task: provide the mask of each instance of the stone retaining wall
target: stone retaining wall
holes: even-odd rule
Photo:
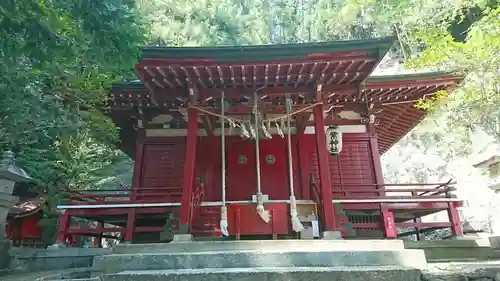
[[[111,249],[95,248],[68,248],[46,249],[18,248],[12,248],[10,251],[11,261],[10,270],[17,272],[27,272],[51,270],[73,268],[92,267],[93,257],[111,253]]]

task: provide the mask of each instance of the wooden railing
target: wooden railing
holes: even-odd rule
[[[424,200],[429,201],[441,201],[446,202],[452,200],[456,200],[451,192],[455,190],[454,183],[451,179],[444,183],[429,183],[407,184],[343,184],[339,190],[339,186],[335,186],[332,192],[334,201],[339,201],[343,204],[356,203],[369,203],[370,200],[377,201],[384,201],[397,203],[402,201],[406,203],[417,202]],[[309,184],[311,199],[317,204],[318,208],[320,224],[320,228],[324,223],[322,214],[323,210],[322,206],[321,193],[313,175],[310,173],[310,180]],[[399,228],[421,227],[426,228],[441,228],[450,227],[450,222],[430,222],[426,223],[418,222],[399,222],[395,225]],[[351,223],[352,229],[376,229],[380,228],[380,222],[365,222],[363,223]],[[344,225],[338,224],[339,230],[343,231]]]
[[[79,204],[91,204],[136,203],[151,203],[174,202],[180,202],[181,191],[179,187],[162,187],[158,188],[142,188],[133,190],[132,188],[116,189],[89,189],[72,191],[69,195],[70,204],[78,205]]]
[[[445,183],[429,183],[407,184],[343,184],[339,190],[337,186],[332,192],[334,199],[342,199],[347,198],[351,199],[358,198],[367,200],[372,199],[420,199],[425,198],[429,199],[436,198],[451,198],[454,196],[450,193],[455,190],[454,183],[450,180]]]

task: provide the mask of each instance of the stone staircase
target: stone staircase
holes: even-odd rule
[[[319,280],[414,281],[420,280],[420,269],[428,267],[423,250],[405,250],[401,240],[362,240],[356,241],[338,240],[262,240],[260,241],[214,241],[141,245],[137,244],[125,245],[120,244],[115,247],[113,254],[95,257],[91,275],[103,281],[114,281],[197,280],[209,281],[214,280],[243,280],[247,281],[274,280],[278,281],[303,280]]]

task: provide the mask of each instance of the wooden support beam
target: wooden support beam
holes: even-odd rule
[[[188,85],[188,91],[190,103],[193,105],[196,105],[199,97],[199,92],[196,86],[197,85],[192,84],[192,82],[191,81]]]
[[[294,118],[296,118],[296,122],[297,134],[303,134],[304,132],[311,115],[311,113],[309,112],[305,112],[300,114],[299,114]]]
[[[213,136],[214,134],[215,121],[215,117],[213,116],[204,115],[200,116],[203,122],[205,130],[208,136]]]
[[[197,143],[198,119],[198,111],[193,109],[188,109],[188,129],[186,143],[184,166],[184,172],[182,190],[182,194],[180,216],[180,224],[183,225],[182,229],[190,229],[186,227],[189,223],[190,211],[190,205],[195,174],[196,154]]]
[[[356,120],[338,119],[334,120],[328,119],[330,120],[324,120],[324,122],[325,126],[334,125],[364,125],[367,123],[362,123],[361,120]],[[313,126],[315,125],[315,121],[307,121],[306,124],[306,126]]]

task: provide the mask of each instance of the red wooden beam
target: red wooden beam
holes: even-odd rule
[[[327,231],[332,231],[336,229],[336,223],[335,219],[336,215],[332,200],[332,182],[330,176],[329,165],[328,161],[329,155],[327,149],[325,129],[324,130],[325,125],[323,111],[324,113],[323,104],[315,106],[314,110],[316,145],[318,155],[318,159],[320,183],[320,187],[322,199],[322,206],[325,225],[324,228]]]
[[[214,98],[220,98],[223,91],[226,98],[231,99],[242,98],[246,96],[252,97],[254,93],[254,89],[250,88],[213,88],[209,89],[198,89],[198,99],[211,97]],[[281,87],[273,87],[263,88],[258,90],[258,96],[283,96],[287,93],[294,95],[301,94],[308,96],[314,96],[316,93],[316,87]],[[177,98],[187,98],[188,96],[186,89],[182,88],[175,89],[169,88],[165,88],[156,90],[156,99],[159,103],[164,102],[173,101]],[[321,92],[325,96],[335,93],[337,95],[352,93],[356,93],[357,89],[356,85],[348,84],[333,84],[331,85],[324,85]],[[124,99],[132,101],[137,100],[147,100],[146,96],[150,95],[149,92],[143,90],[139,90],[132,93],[124,92],[115,92],[112,98],[118,101]],[[131,97],[127,98],[130,93]],[[123,97],[119,95],[124,95]]]
[[[450,227],[450,223],[446,222],[426,222],[420,223],[410,222],[408,222],[403,223],[396,223],[397,228],[443,228]],[[377,223],[353,223],[352,226],[355,229],[368,229],[379,228],[381,224]]]
[[[72,227],[68,229],[68,234],[73,234],[71,235],[80,234],[89,234],[98,235],[103,233],[122,232],[122,233],[126,231],[126,228],[120,227],[113,228],[109,227],[99,227],[95,228],[89,227]]]
[[[182,190],[182,195],[180,215],[180,223],[187,226],[189,222],[190,212],[190,205],[192,194],[192,190],[194,182],[195,173],[196,155],[197,142],[198,120],[198,111],[193,109],[188,109],[188,130],[186,142],[185,156],[184,167],[184,172]]]

